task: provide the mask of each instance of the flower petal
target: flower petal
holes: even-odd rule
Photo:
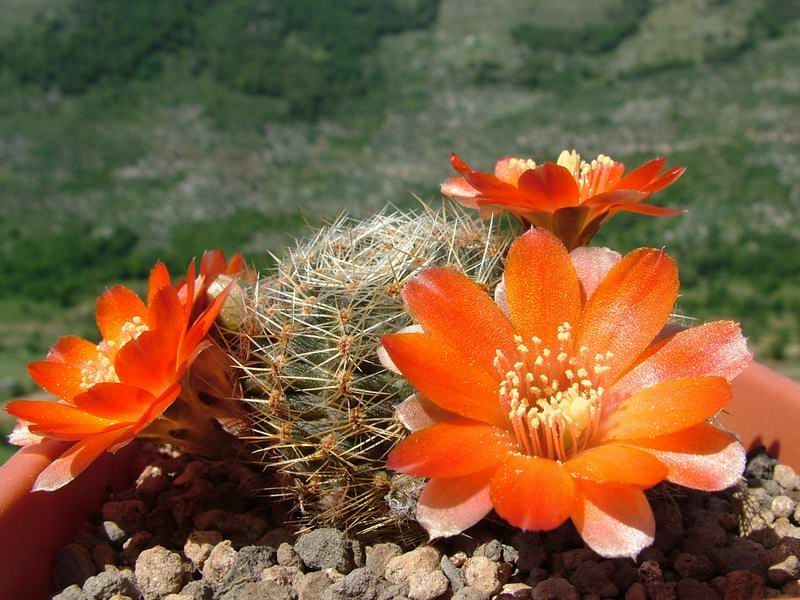
[[[563,465],[551,460],[518,454],[508,454],[501,467],[495,472],[491,482],[491,498],[497,514],[514,526],[526,530],[546,531],[554,529],[562,524],[571,514],[575,498],[575,484]]]
[[[82,379],[81,372],[78,368],[57,362],[45,360],[31,363],[27,367],[29,374],[34,381],[45,390],[67,401],[71,401],[74,396],[85,391],[81,386]]]
[[[576,271],[581,287],[581,295],[583,305],[591,297],[598,286],[611,270],[622,258],[621,254],[608,248],[582,246],[570,251],[570,259]]]
[[[509,451],[517,447],[506,430],[465,419],[455,419],[444,423],[439,423],[410,435],[393,448],[387,460],[387,468],[405,473],[425,477],[455,477],[477,472],[497,465]]]
[[[671,380],[643,390],[623,401],[614,412],[609,414],[601,423],[602,440],[649,438],[660,436],[690,428],[715,415],[731,399],[731,386],[723,377],[703,376]]]
[[[576,347],[589,347],[589,356],[611,352],[612,356],[604,363],[611,368],[607,375],[612,382],[615,375],[626,368],[649,344],[663,327],[676,301],[678,289],[678,275],[674,261],[661,250],[642,248],[630,253],[614,266],[587,302],[576,333]]]
[[[641,190],[653,180],[659,173],[666,163],[664,158],[659,157],[651,160],[645,163],[625,174],[615,187],[615,189],[624,189]]]
[[[477,208],[477,204],[474,199],[479,196],[479,192],[474,188],[462,177],[451,177],[441,184],[440,190],[443,195],[455,199],[464,204],[473,208]]]
[[[143,332],[138,338],[126,344],[117,354],[115,361],[115,370],[121,383],[145,389],[157,397],[181,375],[177,372],[176,357],[177,351],[174,338],[164,336],[158,330]]]
[[[652,510],[643,491],[633,487],[598,484],[579,479],[576,483],[576,500],[571,518],[583,540],[592,550],[605,557],[628,557],[635,558],[641,550],[653,543],[655,534],[655,522]]]
[[[379,344],[377,354],[380,364],[386,369],[398,374],[400,374],[400,371],[389,356],[385,348],[382,344]],[[402,328],[394,333],[423,333],[423,328],[419,325],[414,325]]]
[[[65,336],[60,338],[48,353],[46,360],[61,363],[81,368],[86,362],[97,360],[98,356],[98,350],[96,345],[82,338],[75,336]]]
[[[426,485],[419,498],[416,513],[417,521],[425,528],[431,539],[456,535],[482,520],[492,509],[489,486],[493,470],[487,470],[460,477],[431,479]]]
[[[513,327],[494,302],[474,281],[452,269],[432,267],[424,270],[405,285],[402,291],[403,298],[412,314],[419,322],[427,333],[447,342],[465,358],[469,365],[462,364],[461,368],[476,367],[494,373],[493,363],[496,349],[509,353],[515,350]]]
[[[605,483],[629,485],[648,489],[667,478],[668,469],[649,453],[630,446],[618,444],[605,444],[585,450],[566,462],[565,466],[567,470],[573,477],[590,480],[599,483]]]
[[[743,473],[746,461],[745,449],[734,436],[706,423],[701,423],[688,429],[659,437],[628,442],[651,453],[669,469],[667,480],[682,486],[705,491],[720,491],[738,483]]]
[[[576,206],[580,204],[580,190],[571,172],[564,167],[553,163],[546,163],[533,169],[525,171],[520,177],[517,185],[525,194],[530,204],[539,209],[553,212],[563,207]]]
[[[415,393],[399,404],[395,408],[395,413],[398,419],[405,428],[412,432],[420,430],[440,422],[450,420],[456,417],[453,413],[443,410],[434,403],[427,400],[421,394]]]
[[[514,242],[509,251],[504,277],[506,297],[516,329],[526,342],[534,336],[542,338],[544,345],[554,350],[560,346],[557,339],[558,327],[565,322],[569,322],[574,326],[580,319],[581,301],[580,285],[575,269],[563,244],[549,231],[542,229],[531,229]],[[516,352],[505,356],[516,356]]]
[[[97,323],[104,340],[108,342],[114,342],[118,347],[122,337],[123,326],[138,317],[148,324],[148,310],[140,298],[131,290],[123,286],[116,286],[107,290],[97,299],[96,314]]]
[[[152,403],[156,402],[156,397],[143,389],[119,383],[100,383],[74,398],[74,404],[78,409],[95,416],[119,422],[136,422]]]
[[[674,167],[669,169],[660,175],[655,180],[650,182],[646,187],[646,191],[653,193],[657,192],[669,186],[682,176],[685,171],[685,167]]]
[[[520,177],[525,171],[536,168],[535,162],[529,159],[510,157],[504,157],[496,162],[494,170],[495,176],[502,181],[517,186]]]
[[[61,439],[71,439],[97,433],[118,425],[117,421],[104,418],[89,414],[71,405],[57,402],[22,400],[18,400],[7,403],[6,410],[11,414],[30,423],[29,428],[33,433]]]
[[[604,406],[604,410],[611,410],[620,402],[632,394],[662,382],[683,377],[709,375],[725,377],[729,382],[738,375],[753,361],[738,323],[730,321],[716,321],[676,333],[651,356],[633,368],[615,383],[611,391],[610,406]]]
[[[122,442],[129,441],[133,437],[128,430],[116,430],[94,435],[73,445],[58,458],[41,472],[31,491],[53,491],[62,487],[71,481],[87,468],[95,459],[113,445],[119,446]]]
[[[499,379],[491,376],[483,369],[471,368],[457,352],[431,335],[407,333],[382,336],[381,342],[393,362],[416,390],[443,409],[490,424],[503,425],[507,423],[506,413],[500,406],[498,393],[499,389]]]
[[[162,262],[158,261],[151,271],[149,276],[147,304],[149,308],[153,305],[153,301],[158,291],[165,287],[172,285],[170,276],[166,266]]]

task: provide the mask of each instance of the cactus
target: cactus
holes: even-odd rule
[[[245,438],[260,462],[276,471],[275,486],[268,493],[292,501],[296,523],[302,527],[326,525],[341,527],[367,540],[387,531],[408,539],[420,533],[412,519],[422,481],[412,477],[390,473],[384,469],[386,454],[406,433],[394,416],[394,407],[413,392],[404,379],[384,369],[376,355],[380,336],[411,324],[399,292],[406,281],[427,265],[448,265],[461,270],[491,291],[499,279],[507,241],[495,223],[476,221],[451,206],[435,212],[425,208],[416,213],[386,212],[360,222],[344,216],[298,245],[279,261],[274,273],[253,285],[239,312],[244,315],[230,349],[238,365],[244,400],[250,409],[251,433]]]

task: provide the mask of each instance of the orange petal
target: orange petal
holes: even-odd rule
[[[460,477],[432,479],[427,483],[418,500],[416,515],[418,521],[427,531],[431,539],[459,534],[484,518],[492,509],[489,484],[493,471],[489,470]]]
[[[472,168],[455,154],[451,154],[451,163],[454,169],[460,173],[469,186],[473,188],[480,194],[496,203],[511,205],[526,205],[526,200],[516,187],[498,179],[495,175],[489,173],[476,171]]]
[[[472,473],[490,468],[498,464],[508,452],[517,447],[507,431],[481,423],[464,419],[455,419],[444,423],[439,423],[414,433],[400,442],[391,452],[387,461],[387,468],[423,477],[455,477]]]
[[[133,434],[136,435],[152,423],[156,419],[160,417],[171,405],[180,394],[182,390],[180,383],[175,383],[156,399],[156,401],[148,405],[145,411],[136,423],[132,427]]]
[[[139,297],[131,290],[123,286],[117,286],[105,292],[97,299],[96,314],[97,324],[105,341],[120,343],[123,326],[130,321],[139,316],[144,322],[148,324],[148,312],[146,307]]]
[[[674,167],[661,174],[658,178],[651,182],[646,186],[646,190],[652,193],[659,191],[669,186],[682,176],[685,171],[685,167]]]
[[[480,193],[461,177],[451,177],[441,184],[440,190],[443,195],[456,199],[460,202],[473,208],[477,208],[477,204],[474,200]]]
[[[733,436],[707,423],[701,423],[688,429],[659,437],[628,442],[649,452],[668,468],[668,480],[679,485],[705,491],[719,491],[732,486],[740,481],[746,462],[745,449]]]
[[[566,462],[566,469],[574,477],[604,483],[631,485],[643,488],[649,488],[664,480],[667,475],[667,468],[651,455],[644,451],[632,447],[619,444],[605,444],[585,450]]]
[[[383,336],[381,341],[390,358],[415,389],[442,408],[460,415],[488,423],[504,426],[507,422],[506,412],[501,408],[498,395],[500,382],[482,369],[470,367],[458,353],[429,334],[408,333]]]
[[[659,173],[666,163],[666,159],[658,157],[643,164],[624,175],[614,188],[619,189],[624,189],[641,190],[653,180]]]
[[[71,401],[74,396],[85,391],[81,386],[82,376],[78,368],[57,362],[46,360],[33,362],[28,365],[28,373],[34,381],[45,390],[64,400]]]
[[[89,414],[71,405],[63,403],[42,401],[19,400],[8,403],[6,407],[7,412],[30,423],[29,427],[32,432],[50,437],[62,439],[74,439],[103,431],[109,428],[118,425],[117,421]]]
[[[150,306],[150,329],[157,332],[165,340],[174,340],[170,345],[177,349],[185,329],[185,310],[179,299],[177,291],[171,286],[166,286],[159,290],[155,295]]]
[[[649,193],[632,190],[616,190],[597,194],[587,199],[584,204],[591,207],[596,210],[605,209],[620,205],[634,205],[649,197]]]
[[[614,266],[606,277],[599,285],[586,305],[576,332],[576,347],[589,347],[589,356],[611,352],[612,356],[603,363],[610,367],[607,377],[613,381],[615,375],[627,367],[644,350],[660,331],[674,306],[678,291],[678,275],[674,261],[662,251],[642,248],[630,253]]]
[[[717,321],[679,332],[672,336],[655,352],[624,375],[611,389],[611,401],[614,406],[632,394],[662,382],[678,378],[707,375],[725,377],[729,382],[738,375],[751,363],[752,359],[739,325],[731,321]]]
[[[84,393],[75,397],[74,401],[76,408],[98,417],[110,419],[119,422],[134,422],[138,420],[150,405],[156,401],[156,397],[142,389],[119,383],[101,383],[94,386]]]
[[[166,266],[162,262],[158,261],[151,271],[149,276],[148,291],[148,298],[147,303],[148,307],[152,306],[154,297],[160,289],[172,285],[169,273]]]
[[[575,269],[563,244],[549,231],[542,229],[531,229],[514,242],[509,251],[504,277],[506,298],[515,327],[527,344],[533,336],[538,336],[552,350],[558,349],[558,326],[567,321],[574,326],[580,319],[581,299],[580,285]],[[516,351],[511,354],[506,353],[507,357],[516,356]]]
[[[502,181],[516,186],[521,175],[526,171],[535,168],[535,163],[529,159],[525,159],[512,157],[504,157],[496,162],[494,170],[495,176]]]
[[[605,557],[628,557],[635,558],[641,550],[653,543],[655,534],[655,521],[652,511],[645,495],[640,489],[632,487],[596,484],[585,480],[577,480],[576,485],[576,500],[571,518],[583,540],[592,550]]]
[[[493,362],[497,348],[508,354],[515,351],[514,330],[509,321],[489,296],[474,281],[451,268],[426,268],[403,287],[402,296],[412,314],[419,322],[427,333],[445,341],[463,356],[471,367],[483,369],[494,374]]]
[[[215,249],[204,251],[200,265],[200,273],[209,277],[214,277],[222,273],[225,273],[227,269],[227,260],[224,253],[221,250]]]
[[[491,482],[491,499],[497,513],[510,524],[525,530],[545,531],[555,529],[567,519],[572,511],[575,498],[575,484],[563,465],[551,460],[518,454],[509,454],[504,462],[494,475]]]
[[[554,212],[561,208],[572,206],[578,206],[580,202],[580,190],[572,174],[568,169],[554,163],[546,163],[533,169],[525,171],[519,178],[518,186],[524,193],[531,205],[539,209]]]
[[[145,332],[136,339],[125,345],[117,354],[115,361],[115,370],[119,379],[122,383],[147,390],[157,397],[181,375],[177,372],[176,358],[177,350],[174,339],[164,337],[158,330]]]
[[[56,362],[62,363],[80,368],[87,362],[97,360],[98,356],[98,350],[96,345],[82,338],[74,336],[65,336],[60,338],[54,346],[49,351],[46,360]]]
[[[731,386],[723,377],[702,376],[671,380],[643,390],[623,401],[601,424],[604,440],[650,438],[664,435],[683,430],[698,424],[713,416],[722,409],[731,398]]]
[[[116,430],[94,435],[73,445],[57,459],[42,471],[33,486],[32,491],[53,491],[62,487],[71,481],[87,468],[95,459],[113,445],[118,445],[128,439],[132,439],[132,435],[126,430]]]
[[[570,251],[570,259],[576,271],[581,287],[581,297],[583,305],[591,297],[600,283],[610,271],[622,258],[619,253],[608,248],[582,246]]]

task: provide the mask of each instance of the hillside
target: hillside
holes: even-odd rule
[[[109,1],[103,17],[123,26],[119,37],[93,35],[92,0],[25,3],[0,0],[0,13],[14,17],[0,28],[0,245],[0,319],[5,334],[0,342],[0,398],[32,391],[23,365],[42,356],[57,336],[67,332],[92,335],[92,299],[110,282],[141,282],[155,256],[162,256],[176,269],[207,246],[248,252],[261,266],[309,222],[317,223],[344,210],[363,216],[389,203],[413,208],[416,196],[438,204],[438,184],[450,174],[447,158],[453,149],[474,164],[488,169],[498,157],[512,153],[552,160],[562,148],[575,148],[584,155],[607,154],[633,165],[657,154],[689,168],[683,180],[658,198],[659,203],[689,208],[689,215],[664,221],[618,216],[596,241],[625,250],[645,244],[665,244],[680,263],[682,279],[681,313],[695,319],[730,318],[741,320],[758,357],[797,378],[800,349],[800,77],[800,4],[793,0],[604,0],[600,2],[548,3],[529,1],[388,0],[383,7],[393,18],[365,12],[354,1],[330,16],[314,11],[327,3],[302,2],[314,19],[291,13],[288,2],[175,2],[184,12],[167,15],[175,27],[147,44],[135,24],[147,24],[152,15],[126,16],[125,2]],[[106,62],[79,48],[108,43]],[[58,60],[75,69],[65,75]]]

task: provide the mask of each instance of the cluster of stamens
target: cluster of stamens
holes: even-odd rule
[[[508,416],[519,447],[529,455],[564,461],[587,447],[597,430],[604,391],[605,374],[610,368],[604,363],[612,357],[612,353],[589,355],[589,347],[582,346],[575,354],[570,324],[565,322],[557,328],[558,349],[550,349],[537,337],[531,338],[529,346],[521,336],[515,336],[516,356],[508,357],[498,349],[493,363],[501,379],[498,394],[501,405],[509,408]]]
[[[85,362],[81,370],[81,379],[80,388],[87,390],[98,383],[115,383],[120,382],[114,367],[113,357],[119,349],[129,342],[136,339],[149,328],[141,317],[136,316],[131,320],[126,322],[122,325],[118,340],[103,340],[97,346],[97,359]]]
[[[584,199],[605,191],[610,183],[609,179],[616,162],[608,156],[600,154],[590,162],[584,161],[576,151],[572,149],[571,153],[567,151],[562,152],[558,159],[558,164],[568,169],[574,176],[580,190],[580,197]]]

